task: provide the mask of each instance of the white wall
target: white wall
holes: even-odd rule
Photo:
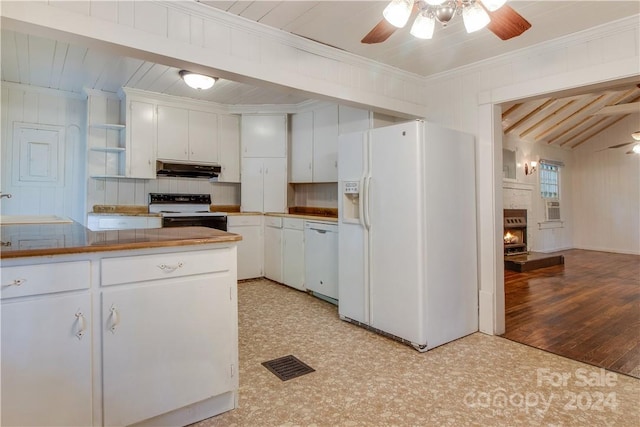
[[[640,154],[624,154],[631,149],[631,145],[616,149],[607,149],[609,146],[632,141],[630,134],[640,129],[640,113],[627,117],[575,149],[573,162],[574,166],[573,181],[574,194],[573,209],[578,214],[574,216],[574,226],[573,240],[576,248],[635,254],[640,254]]]
[[[525,185],[518,186],[506,180],[503,184],[503,204],[505,208],[528,209],[528,242],[529,250],[539,252],[550,252],[573,248],[573,228],[574,222],[573,207],[573,181],[572,176],[574,165],[573,156],[570,150],[543,144],[526,142],[514,137],[504,137],[502,147],[516,151],[516,183]],[[524,164],[533,161],[539,162],[540,159],[554,160],[563,162],[565,166],[560,168],[560,186],[561,222],[545,222],[545,201],[540,195],[538,170],[532,174],[524,175]],[[518,206],[514,205],[510,198],[516,191],[529,198],[527,205]]]
[[[86,132],[86,102],[76,95],[64,92],[14,84],[2,83],[1,157],[2,172],[0,188],[3,193],[12,193],[12,199],[3,198],[0,206],[2,215],[30,214],[35,215],[56,215],[68,217],[80,222],[84,222],[84,192]],[[14,143],[13,127],[15,123],[31,123],[45,125],[61,126],[64,130],[62,171],[58,172],[63,176],[58,183],[21,182],[18,178],[18,166],[15,155],[18,148]]]

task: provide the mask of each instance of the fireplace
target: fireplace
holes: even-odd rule
[[[504,255],[506,256],[510,255],[525,254],[527,253],[527,213],[526,209],[504,209],[504,231],[503,235],[504,247]]]

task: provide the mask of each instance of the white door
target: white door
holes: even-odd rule
[[[290,155],[291,159],[291,173],[290,182],[299,183],[312,182],[313,178],[313,111],[292,114],[291,121],[291,151]]]
[[[218,162],[218,115],[213,113],[200,111],[190,110],[188,114],[189,126],[189,158],[194,161],[203,162],[214,163]]]
[[[175,160],[188,160],[189,124],[188,110],[180,108],[158,105],[157,110],[157,127],[158,131],[157,142],[157,156],[160,159]]]
[[[129,119],[127,123],[127,134],[129,138],[126,143],[126,149],[128,177],[137,178],[156,179],[155,163],[156,153],[156,123],[155,106],[151,103],[136,101],[131,101],[129,105]]]
[[[262,159],[256,158],[242,158],[242,164],[241,187],[241,207],[243,212],[263,212],[263,200],[264,196],[263,181],[263,163]]]
[[[263,163],[264,173],[263,177],[264,181],[264,187],[263,212],[271,212],[282,213],[286,212],[287,206],[287,173],[286,166],[287,162],[286,158],[264,158]]]
[[[304,240],[304,233],[302,229],[293,229],[285,228],[283,231],[283,283],[296,289],[305,290],[305,273]]]
[[[188,405],[231,390],[233,386],[231,374],[233,361],[234,319],[234,305],[230,299],[231,292],[227,277],[210,274],[164,280],[154,284],[126,289],[103,291],[102,298],[104,425],[129,425]]]
[[[269,226],[265,225],[264,238],[264,264],[265,277],[280,283],[284,282],[283,281],[282,234],[282,228],[280,227]]]
[[[314,111],[313,132],[313,182],[337,182],[338,173],[337,169],[338,135],[338,105],[332,105]]]
[[[219,182],[240,182],[240,151],[239,116],[222,114],[218,116],[218,146],[219,162],[221,166],[221,173],[219,177]]]
[[[421,165],[422,151],[417,122],[375,129],[371,132],[370,151],[369,211],[371,227],[370,232],[370,312],[371,326],[418,344],[423,344],[425,326],[422,321],[423,283],[423,244],[424,226],[423,191]],[[389,171],[389,165],[394,165],[393,170]]]
[[[2,303],[1,361],[1,389],[2,395],[1,424],[5,426],[92,426],[92,398],[91,333],[91,299],[88,293],[54,296],[26,301]],[[80,339],[76,335],[83,326],[87,332]]]

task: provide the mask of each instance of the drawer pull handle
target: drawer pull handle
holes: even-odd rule
[[[120,319],[119,314],[116,308],[117,307],[112,306],[110,309],[111,315],[111,324],[110,329],[112,333],[115,333],[115,331],[120,322]]]
[[[13,282],[8,284],[8,286],[14,286],[18,287],[22,285],[26,282],[26,279],[14,279]]]
[[[183,263],[181,262],[178,263],[174,265],[172,265],[162,264],[158,265],[158,268],[167,273],[171,273],[178,269],[183,267]]]
[[[77,331],[76,336],[80,341],[83,337],[86,329],[86,321],[84,316],[82,312],[78,312],[74,315],[77,319],[79,326],[78,333]]]

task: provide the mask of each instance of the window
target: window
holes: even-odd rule
[[[550,164],[545,162],[540,162],[540,189],[541,197],[547,199],[559,199],[559,165]]]

